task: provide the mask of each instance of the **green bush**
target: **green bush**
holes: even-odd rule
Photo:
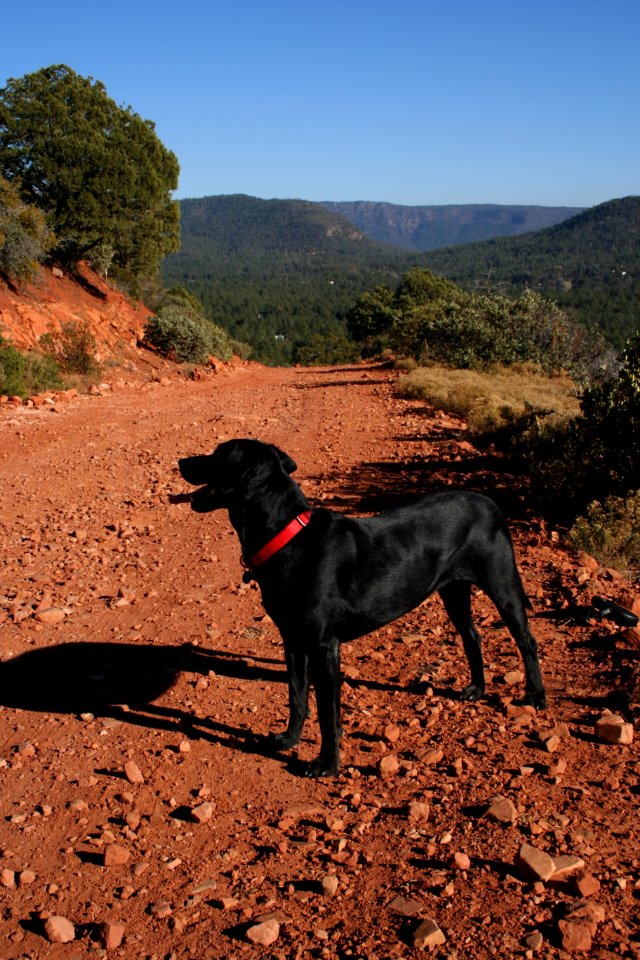
[[[414,269],[405,275],[396,293],[380,286],[362,295],[346,317],[350,333],[370,352],[386,346],[423,362],[434,362],[464,369],[484,369],[494,364],[537,363],[548,373],[564,369],[577,379],[585,380],[599,369],[607,355],[602,340],[576,324],[554,303],[531,291],[526,292],[516,299],[465,292],[447,279],[438,277],[423,269]]]
[[[596,501],[589,505],[586,516],[578,519],[569,533],[569,541],[576,549],[583,550],[593,556],[604,566],[612,567],[636,577],[640,574],[640,491],[637,491],[626,498],[611,496],[602,503]]]
[[[86,323],[70,322],[62,325],[60,331],[52,331],[40,337],[39,343],[44,354],[54,360],[62,371],[66,373],[75,373],[83,375],[90,375],[98,372],[98,366],[95,355],[96,347],[96,340]]]
[[[179,362],[204,363],[211,354],[226,361],[232,356],[232,344],[229,335],[220,327],[207,320],[202,313],[200,303],[187,292],[174,288],[167,292],[155,315],[147,322],[144,333],[144,341],[156,349],[161,355]]]
[[[63,388],[63,384],[58,366],[52,358],[34,353],[23,353],[0,337],[0,393],[25,398],[32,395],[50,390]]]
[[[346,337],[331,332],[325,334],[313,333],[306,342],[295,347],[292,356],[292,362],[303,365],[333,365],[354,362],[359,356],[359,351],[356,345]]]
[[[0,273],[12,281],[24,281],[33,279],[39,262],[43,259],[53,243],[53,236],[47,227],[44,216],[38,209],[21,201],[17,189],[0,175]]]
[[[640,333],[628,343],[619,372],[586,388],[580,400],[581,414],[568,424],[541,434],[531,448],[530,467],[539,487],[547,496],[570,503],[575,515],[593,501],[603,502],[610,496],[626,496],[629,492],[640,489]]]

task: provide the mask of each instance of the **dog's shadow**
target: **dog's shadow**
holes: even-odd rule
[[[134,725],[185,733],[243,751],[262,755],[273,752],[269,737],[255,733],[248,729],[196,716],[193,712],[156,702],[173,687],[179,675],[184,672],[206,675],[211,671],[220,676],[252,681],[286,682],[286,668],[277,661],[201,649],[189,644],[178,646],[156,646],[79,641],[66,643],[26,652],[0,664],[0,706],[45,713],[87,715],[116,718]]]

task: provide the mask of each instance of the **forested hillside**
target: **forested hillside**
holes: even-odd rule
[[[426,251],[448,246],[474,242],[501,236],[513,236],[550,227],[581,212],[583,208],[482,204],[419,206],[409,206],[380,202],[359,201],[355,202],[326,202],[323,206],[344,216],[370,238],[379,242],[417,251]]]
[[[343,316],[363,291],[381,282],[395,285],[406,270],[425,263],[424,255],[414,254],[373,243],[344,218],[327,210],[320,204],[296,200],[262,200],[242,195],[208,197],[181,201],[182,241],[181,251],[166,258],[162,270],[164,283],[184,285],[202,301],[210,317],[227,328],[235,339],[252,343],[255,356],[267,362],[289,362],[296,357],[296,350],[315,334],[346,335]]]
[[[428,253],[428,268],[453,280],[465,288],[517,294],[529,287],[554,297],[562,306],[573,308],[582,323],[596,325],[614,345],[621,347],[627,338],[640,327],[640,197],[632,196],[603,203],[553,227],[517,238],[503,238]]]

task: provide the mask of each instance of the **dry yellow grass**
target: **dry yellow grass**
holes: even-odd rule
[[[514,424],[531,414],[544,418],[561,419],[574,417],[579,411],[576,385],[567,375],[550,377],[532,365],[498,366],[487,371],[451,369],[434,365],[415,369],[400,378],[398,388],[402,395],[424,399],[437,408],[464,416],[468,421],[470,430],[477,434],[495,432]]]

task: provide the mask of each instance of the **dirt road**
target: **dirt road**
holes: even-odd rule
[[[0,412],[0,958],[76,958],[106,951],[125,958],[342,957],[375,959],[415,956],[433,942],[436,957],[566,956],[584,948],[599,958],[640,957],[639,747],[603,744],[594,736],[594,722],[607,709],[628,708],[638,651],[611,625],[570,626],[546,615],[569,602],[585,603],[594,592],[626,600],[630,584],[565,554],[553,533],[533,514],[525,482],[466,440],[462,422],[393,396],[393,372],[374,367],[332,370],[271,370],[249,365],[195,382],[176,379],[143,385],[116,382],[100,396]],[[201,516],[169,503],[169,493],[185,492],[175,461],[235,436],[255,437],[279,444],[299,462],[298,479],[311,502],[360,514],[383,509],[418,491],[454,484],[493,494],[509,518],[526,589],[531,596],[550,704],[542,715],[514,705],[523,688],[517,651],[484,595],[473,604],[485,641],[489,694],[481,704],[461,704],[454,693],[468,682],[465,657],[436,597],[402,620],[344,649],[345,721],[342,774],[333,780],[309,781],[300,776],[301,764],[318,750],[318,730],[313,716],[295,755],[270,754],[266,735],[286,721],[286,686],[278,633],[262,612],[258,591],[242,583],[238,543],[224,514]],[[524,844],[543,854],[535,868],[516,861]],[[487,812],[497,795],[507,801]]]

